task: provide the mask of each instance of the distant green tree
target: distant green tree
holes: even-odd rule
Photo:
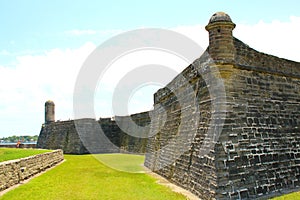
[[[36,142],[38,138],[38,135],[32,136],[26,135],[22,136],[18,136],[14,135],[13,136],[5,137],[0,138],[1,141],[13,143],[16,142],[20,141],[19,140],[24,143],[27,142]]]

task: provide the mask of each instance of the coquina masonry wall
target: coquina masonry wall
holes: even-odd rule
[[[150,130],[150,135],[154,136],[149,138],[146,155],[145,166],[157,173],[167,178],[171,181],[191,191],[195,194],[204,199],[212,199],[216,197],[217,183],[217,171],[215,161],[215,157],[216,151],[207,147],[205,141],[209,139],[212,132],[218,125],[215,120],[211,120],[212,114],[212,98],[214,98],[213,91],[219,88],[209,88],[209,85],[214,83],[219,74],[215,66],[204,67],[208,58],[206,51],[201,58],[197,60],[187,68],[169,84],[155,94],[155,103],[153,113],[155,117]],[[225,114],[220,113],[220,117]]]
[[[121,151],[144,152],[147,142],[145,166],[175,183],[191,191],[202,199],[262,199],[282,193],[300,189],[300,63],[295,62],[258,52],[232,36],[235,25],[226,13],[217,13],[212,16],[206,29],[209,33],[209,46],[203,55],[189,66],[164,88],[160,89],[154,96],[154,110],[133,116],[119,117],[115,120],[105,119],[98,121],[91,119],[84,119],[62,122],[54,122],[50,121],[42,128],[37,147],[46,148],[62,148],[67,153],[89,153],[89,149],[93,149],[97,152],[117,152]],[[130,126],[130,118],[145,129],[140,133],[144,135],[149,131],[149,140],[131,136],[140,130],[135,126]],[[99,123],[104,133],[99,135]],[[123,124],[126,131],[120,129],[119,124]]]
[[[216,155],[216,165],[220,173],[218,176],[218,199],[240,199],[255,198],[278,195],[281,192],[287,192],[299,188],[300,184],[300,126],[300,63],[293,62],[257,52],[235,38],[235,48],[237,49],[236,62],[232,66],[228,67],[226,75],[227,83],[226,90],[228,106],[228,110],[225,123],[226,125],[219,139],[220,146]]]
[[[154,120],[150,132],[152,136],[148,142],[145,165],[152,170],[194,193],[202,199],[264,199],[282,193],[300,189],[300,63],[295,62],[258,52],[232,36],[229,32],[235,26],[228,15],[221,13],[216,13],[211,19],[207,28],[210,33],[210,45],[204,54],[163,89],[159,90],[155,95]],[[225,92],[225,99],[220,89],[220,96],[212,91],[218,77],[222,80]],[[213,146],[207,145],[206,141],[211,139],[210,134],[217,136]],[[213,103],[219,98],[224,98],[216,111]],[[199,109],[194,110],[187,105],[191,105]],[[191,118],[195,114],[199,114],[199,118]],[[218,127],[222,129],[217,135]],[[186,114],[185,109],[191,109]],[[185,148],[185,153],[179,150]],[[194,121],[197,125],[195,131]],[[217,121],[213,116],[218,116]],[[221,87],[215,87],[218,91]],[[182,141],[181,137],[187,139]]]
[[[64,160],[63,154],[62,150],[57,150],[55,151],[46,153],[28,157],[20,159],[2,162],[0,164],[0,191],[2,191],[10,187],[19,183],[24,180],[29,178],[45,170],[46,169],[51,167],[59,163]]]
[[[42,128],[38,139],[37,146],[38,148],[51,149],[63,149],[64,153],[71,154],[103,153],[129,152],[130,153],[145,153],[147,141],[147,137],[139,137],[140,134],[146,135],[148,134],[150,121],[149,112],[144,112],[142,113],[135,114],[128,116],[116,116],[114,121],[110,118],[101,118],[98,122],[94,119],[82,119],[65,121],[61,121],[44,124]],[[128,126],[131,120],[138,126]],[[123,131],[118,125],[123,124]]]

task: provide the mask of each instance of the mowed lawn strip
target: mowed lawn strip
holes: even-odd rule
[[[135,173],[144,171],[145,169],[143,166],[145,158],[146,157],[141,155],[121,154],[96,154],[98,155],[94,155],[100,162],[109,167],[120,171],[131,172]]]
[[[52,152],[49,150],[31,149],[7,148],[0,148],[0,162],[17,159],[35,155],[44,153],[48,152]]]
[[[94,200],[163,200],[181,200],[186,199],[183,195],[173,192],[167,187],[157,184],[155,179],[146,174],[140,173],[131,173],[118,171],[108,167],[100,162],[92,155],[65,155],[65,162],[44,174],[31,180],[31,181],[11,191],[0,197],[0,200],[16,200],[21,199],[42,200],[65,200]],[[140,167],[141,161],[140,157],[131,161],[132,168]],[[127,163],[130,158],[125,154]],[[107,160],[109,155],[105,155]],[[120,164],[123,159],[119,159]],[[128,163],[125,167],[128,168]]]
[[[272,200],[300,200],[300,192],[293,192],[295,193],[291,193],[289,194],[283,195],[279,197],[272,198]]]

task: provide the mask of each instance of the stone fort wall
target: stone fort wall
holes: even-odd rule
[[[154,96],[154,109],[150,112],[124,117],[116,117],[114,121],[109,118],[97,120],[91,119],[84,119],[61,122],[52,122],[53,116],[48,116],[49,122],[42,127],[37,147],[46,148],[61,148],[66,153],[76,153],[74,154],[129,151],[141,153],[146,151],[145,166],[180,186],[189,190],[202,199],[262,199],[282,193],[300,189],[300,116],[300,63],[295,62],[258,52],[232,36],[235,25],[226,13],[215,13],[206,28],[209,33],[209,46],[203,55],[190,65],[164,88],[160,89]],[[137,124],[144,128],[142,133],[137,126],[130,126],[130,119],[134,120]],[[148,133],[150,139],[140,138]],[[123,130],[118,126],[122,124]]]
[[[210,34],[210,45],[205,53],[164,88],[155,93],[155,103],[153,113],[152,130],[158,133],[148,140],[145,165],[152,170],[173,182],[191,191],[202,199],[251,199],[264,198],[299,189],[300,183],[300,76],[300,63],[295,62],[258,52],[240,41],[227,32],[223,35],[221,31],[227,31],[234,26],[226,14],[220,13],[220,21],[212,16],[208,30]],[[224,85],[225,95],[222,95],[222,90],[218,91],[221,87],[216,87],[216,78],[221,79]],[[223,48],[212,47],[212,45],[219,45]],[[218,39],[218,43],[214,40],[214,36]],[[218,107],[212,104],[218,102]],[[185,149],[184,153],[178,149]],[[218,136],[217,131],[221,131]]]
[[[144,134],[140,132],[137,133],[136,127],[129,127],[125,130],[121,130],[116,121],[123,124],[131,120],[132,120],[138,125],[143,128],[144,131],[149,131],[147,127],[150,123],[149,112],[145,112],[136,114],[128,116],[116,116],[114,121],[110,118],[100,118],[99,120],[91,119],[83,119],[53,122],[43,125],[38,139],[37,146],[38,148],[53,149],[62,149],[64,153],[71,154],[103,153],[114,153],[118,152],[139,153],[145,153],[146,148],[147,138],[134,137],[135,135]]]

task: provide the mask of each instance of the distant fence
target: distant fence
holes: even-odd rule
[[[46,169],[51,167],[59,163],[64,160],[63,154],[63,150],[55,150],[55,151],[28,157],[19,159],[1,162],[0,163],[0,191],[2,191],[15,185],[18,184],[24,180],[29,178],[36,174],[40,173]]]

